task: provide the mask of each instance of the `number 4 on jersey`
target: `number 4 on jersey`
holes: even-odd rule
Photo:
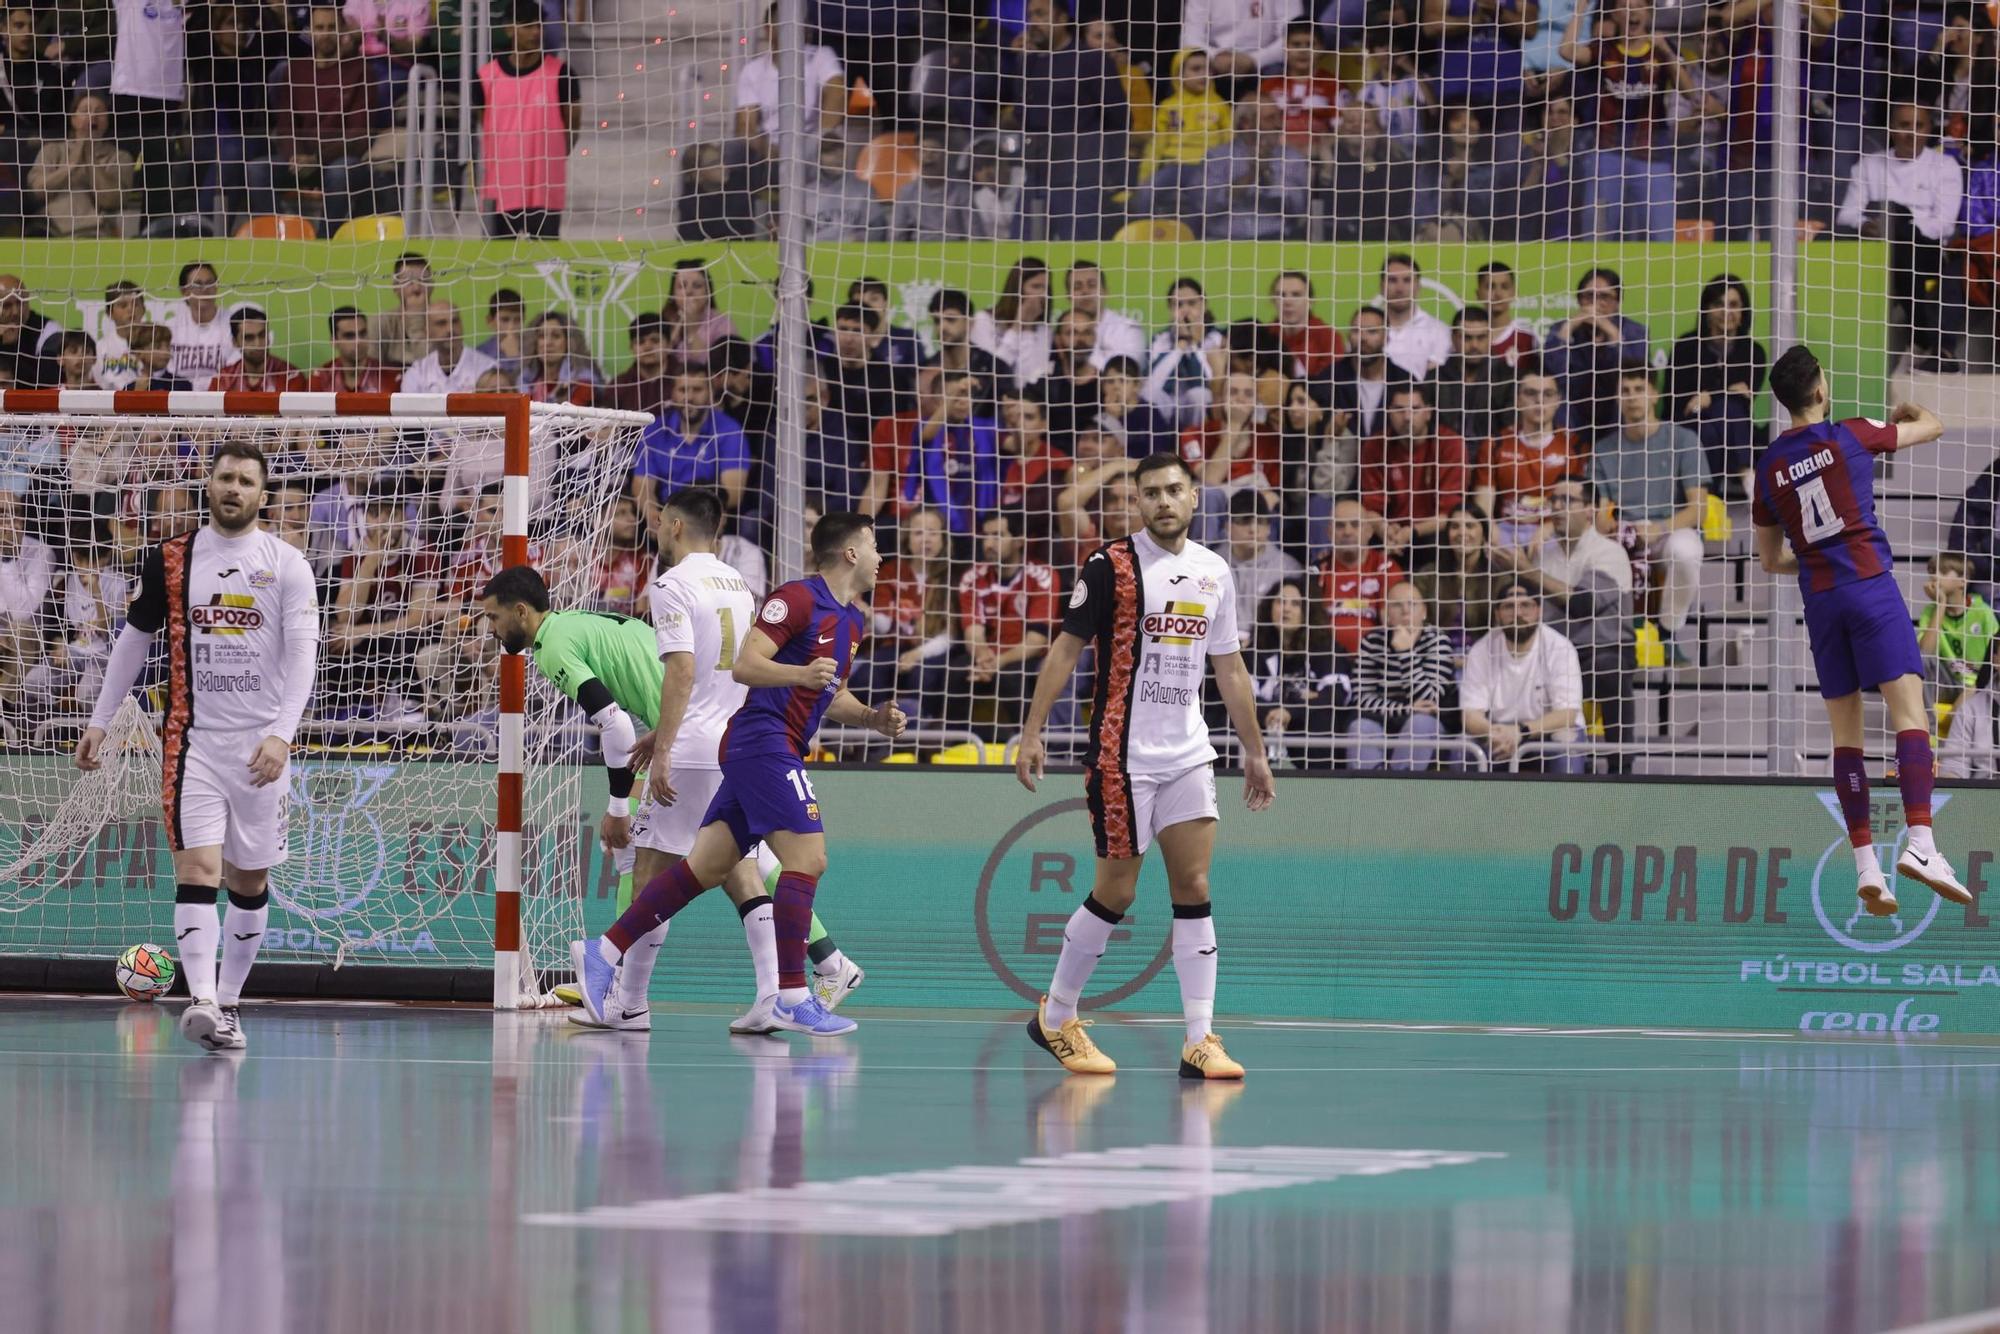
[[[1801,506],[1801,519],[1804,536],[1809,543],[1815,543],[1842,532],[1845,526],[1832,501],[1823,478],[1815,477],[1798,487],[1797,493]]]

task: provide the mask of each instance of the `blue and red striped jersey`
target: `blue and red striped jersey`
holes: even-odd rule
[[[718,754],[721,760],[756,754],[789,754],[801,760],[826,711],[846,679],[866,630],[866,615],[860,606],[839,603],[820,575],[784,584],[767,595],[755,625],[778,646],[773,661],[801,667],[820,657],[833,657],[838,665],[835,683],[821,691],[798,687],[752,687],[725,731]]]
[[[1838,422],[1822,422],[1787,431],[1773,441],[1757,463],[1752,514],[1759,527],[1782,527],[1799,561],[1799,582],[1807,595],[1891,572],[1892,556],[1888,539],[1876,520],[1874,494],[1874,455],[1892,453],[1898,445],[1895,426],[1859,417]]]

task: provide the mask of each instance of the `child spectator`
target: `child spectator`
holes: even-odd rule
[[[1199,50],[1182,50],[1174,58],[1170,70],[1174,91],[1159,103],[1155,117],[1155,131],[1140,162],[1138,180],[1149,181],[1164,165],[1197,166],[1210,149],[1228,141],[1231,133],[1230,106],[1211,88],[1209,55]]]
[[[97,339],[98,358],[94,370],[94,377],[100,387],[114,390],[128,388],[137,380],[141,367],[130,341],[135,329],[148,318],[143,289],[135,282],[120,280],[106,288],[104,316]]]
[[[566,200],[567,160],[579,129],[578,83],[562,58],[544,52],[541,12],[530,0],[517,0],[499,54],[480,69],[475,99],[482,112],[483,165],[481,191],[493,210],[488,219],[488,233],[495,237],[555,238],[560,235],[561,216]]]
[[[522,334],[525,322],[525,302],[518,290],[502,287],[493,293],[488,302],[488,325],[494,332],[475,349],[490,358],[496,365],[518,379],[525,352]]]
[[[2000,620],[1982,597],[1969,587],[1970,563],[1964,555],[1948,552],[1931,556],[1928,562],[1929,577],[1923,589],[1928,600],[1918,622],[1920,644],[1940,714],[1949,711],[1944,743],[1940,751],[1940,774],[1950,778],[1989,777],[1996,771],[1990,660],[1993,640],[2000,635]]]

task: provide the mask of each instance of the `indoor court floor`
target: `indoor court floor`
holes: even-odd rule
[[[0,1334],[169,1334],[739,1331],[773,1334],[971,1334],[1352,1331],[1938,1331],[2000,1330],[2000,1046],[1952,1042],[1237,1022],[1223,1033],[1251,1073],[1242,1087],[1188,1085],[1175,1077],[1179,1023],[1100,1022],[1094,1033],[1123,1068],[1113,1081],[1067,1078],[1025,1040],[1018,1015],[857,1013],[860,1033],[832,1041],[730,1038],[719,1013],[659,1015],[651,1038],[575,1031],[558,1016],[388,1006],[246,1005],[247,1059],[202,1055],[173,1035],[180,1003],[0,998]]]

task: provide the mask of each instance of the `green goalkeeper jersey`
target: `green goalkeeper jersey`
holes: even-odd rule
[[[584,684],[597,678],[619,706],[649,728],[657,728],[664,671],[654,629],[644,621],[612,613],[569,610],[544,616],[531,653],[537,670],[574,702]]]

